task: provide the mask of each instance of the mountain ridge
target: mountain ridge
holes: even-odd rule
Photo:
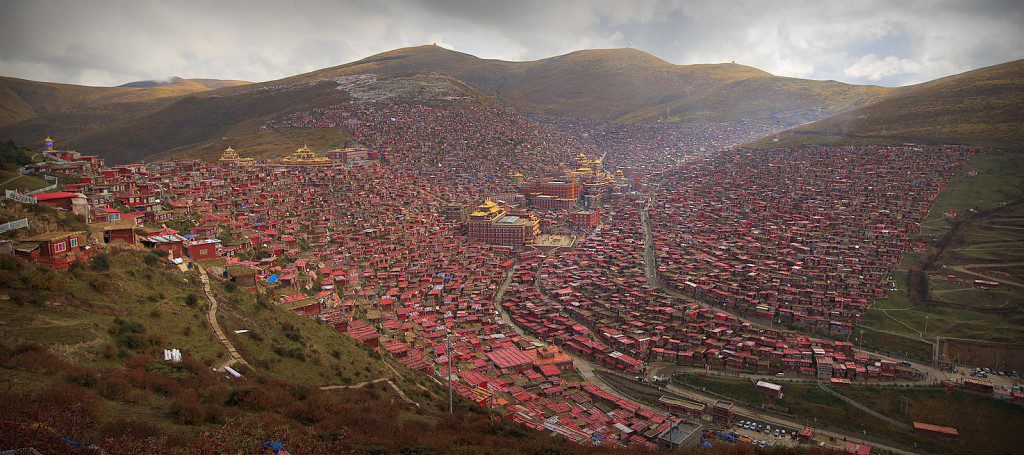
[[[892,88],[776,76],[756,68],[733,63],[676,65],[640,50],[628,48],[583,50],[526,62],[486,59],[432,45],[393,49],[348,63],[265,82],[209,88],[198,84],[186,83],[139,88],[91,88],[0,78],[0,138],[10,138],[22,143],[34,143],[47,135],[116,161],[134,161],[174,149],[191,149],[222,137],[252,135],[262,122],[304,109],[348,102],[352,99],[328,82],[355,75],[444,74],[478,94],[476,101],[501,103],[527,115],[578,117],[630,123],[753,122],[783,129],[820,120],[896,97],[914,97],[924,85]],[[278,93],[279,87],[291,87],[289,94]],[[988,96],[1003,96],[998,90]]]
[[[204,87],[210,89],[214,89],[232,86],[249,84],[253,83],[249,81],[214,79],[202,79],[204,78],[191,79],[174,76],[166,80],[149,80],[135,81],[119,85],[116,87],[137,88],[144,88],[164,86],[193,86]]]
[[[962,144],[995,148],[1024,149],[1024,59],[981,68],[902,88],[891,97],[824,119],[788,130],[771,137],[752,142],[748,146],[758,148],[786,147],[802,145],[895,144],[906,142],[929,144]]]

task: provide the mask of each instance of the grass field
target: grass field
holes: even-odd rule
[[[1024,288],[1005,285],[992,289],[981,289],[973,281],[987,277],[1024,282],[1013,264],[1024,260],[1024,208],[1009,208],[993,215],[975,216],[972,211],[987,211],[1006,206],[1024,198],[1024,161],[1017,152],[987,152],[976,155],[962,173],[953,179],[940,194],[914,240],[926,244],[925,249],[907,253],[891,277],[898,288],[879,301],[862,317],[861,324],[878,330],[865,330],[866,345],[897,353],[910,352],[912,357],[928,358],[931,354],[929,345],[882,332],[890,332],[933,341],[938,337],[955,340],[961,348],[946,355],[960,362],[986,362],[985,347],[968,348],[967,339],[1007,346],[1024,346]],[[931,254],[938,254],[928,272],[928,304],[912,306],[907,291],[907,271]],[[950,208],[958,213],[954,220],[947,219],[944,215]],[[949,234],[956,220],[961,224],[955,234]],[[973,267],[984,263],[982,269],[970,268],[968,273],[958,267]],[[949,242],[940,255],[938,244],[944,241]],[[1024,366],[1024,354],[1018,361]]]
[[[48,187],[51,183],[39,176],[35,175],[26,175],[16,171],[0,170],[0,192],[9,189],[16,190],[22,192]]]
[[[1024,65],[1024,59],[954,75],[928,82],[898,89],[891,95],[875,102],[753,142],[751,146],[758,148],[791,147],[802,145],[893,145],[908,142],[923,144],[959,144],[1016,150],[1024,148],[1024,125],[1021,114],[1024,110],[1024,80],[1021,76]]]
[[[220,139],[206,141],[171,150],[147,157],[147,161],[155,161],[177,159],[196,159],[211,161],[219,159],[224,149],[231,146],[244,158],[270,159],[280,158],[293,153],[296,149],[305,145],[322,156],[325,150],[352,145],[351,138],[344,128],[280,128],[282,129],[267,130]]]
[[[942,443],[899,428],[866,413],[826,393],[813,384],[784,384],[782,401],[758,391],[753,382],[686,375],[678,375],[673,379],[679,383],[714,392],[752,406],[772,409],[830,426],[877,436],[941,453],[975,453],[981,447],[987,447],[998,453],[1012,453],[1016,447],[1024,443],[1024,434],[1014,430],[1024,423],[1024,407],[997,400],[959,392],[951,394],[930,389],[858,386],[834,390],[892,419],[909,424],[915,421],[951,426],[958,429],[962,439],[955,443]]]
[[[43,453],[68,453],[68,445],[61,438],[99,444],[106,453],[258,453],[262,442],[284,440],[286,449],[295,453],[526,453],[608,453],[615,450],[570,445],[568,441],[498,419],[496,415],[456,395],[454,414],[447,414],[448,395],[438,382],[313,320],[276,307],[264,296],[221,285],[217,277],[210,280],[219,304],[218,321],[241,354],[253,365],[254,370],[243,369],[245,379],[230,379],[210,368],[226,358],[224,349],[206,322],[207,300],[195,271],[183,273],[156,254],[136,249],[112,249],[62,272],[26,263],[8,255],[0,255],[0,394],[0,447],[35,447]],[[351,384],[387,376],[395,385],[385,382],[347,390],[320,390],[318,386]],[[164,362],[159,353],[168,348],[180,348],[184,357],[181,363]],[[408,405],[402,397],[407,396],[416,403]]]

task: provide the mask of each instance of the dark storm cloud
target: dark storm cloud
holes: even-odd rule
[[[201,2],[0,0],[0,74],[42,80],[108,85],[143,79],[162,79],[173,76],[268,80],[354,60],[397,47],[433,43],[483,57],[516,60],[538,59],[586,48],[635,47],[677,64],[735,61],[781,75],[891,85],[912,83],[1024,57],[1024,9],[1018,1],[953,2],[949,1],[887,1],[875,0],[820,2],[706,1],[587,1],[579,0],[502,2],[459,0],[418,1],[406,0],[298,1],[292,2],[233,1]]]

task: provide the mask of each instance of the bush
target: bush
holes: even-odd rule
[[[113,322],[111,327],[108,331],[115,339],[116,344],[120,347],[133,350],[137,350],[154,344],[158,340],[145,336],[146,329],[142,324],[132,321],[126,321],[117,317]]]
[[[0,270],[15,270],[19,268],[22,262],[16,257],[12,255],[8,254],[0,254]]]
[[[109,256],[105,253],[101,253],[94,256],[91,261],[91,265],[94,270],[102,271],[106,271],[110,269]]]
[[[122,374],[112,374],[104,377],[100,380],[96,387],[98,393],[105,398],[113,400],[122,401],[129,397],[132,387],[131,382]]]
[[[272,348],[273,352],[278,355],[284,357],[288,357],[296,359],[301,361],[305,361],[306,357],[302,348],[295,346],[290,347],[276,344]]]
[[[32,163],[31,156],[26,152],[26,148],[18,147],[11,139],[4,142],[0,142],[0,164],[3,164],[4,169],[13,170],[25,165]]]
[[[155,251],[152,251],[143,258],[143,262],[148,266],[153,267],[157,265],[162,258],[160,254]]]
[[[97,277],[89,281],[90,286],[97,292],[102,294],[107,292],[110,288],[110,283],[107,279]]]
[[[205,416],[206,412],[205,407],[199,398],[194,392],[188,391],[183,391],[174,395],[167,414],[177,423],[185,425],[194,425],[202,422],[206,420]]]
[[[56,290],[58,281],[51,270],[38,267],[24,267],[21,272],[19,279],[27,289],[35,291],[52,291]]]

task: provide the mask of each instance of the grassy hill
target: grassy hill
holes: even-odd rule
[[[998,453],[1012,453],[1024,440],[1014,428],[1024,423],[1024,407],[1010,403],[964,392],[949,393],[937,388],[926,388],[860,385],[836,390],[843,395],[869,407],[892,419],[909,425],[915,421],[955,427],[960,433],[960,440],[951,443],[924,436],[902,429],[858,409],[828,394],[813,383],[792,382],[783,384],[783,399],[776,399],[758,390],[754,383],[746,380],[714,378],[689,375],[676,375],[672,380],[678,384],[719,394],[727,398],[805,419],[813,419],[817,424],[852,431],[865,431],[868,436],[882,437],[914,446],[931,453],[977,453],[980,446]],[[992,438],[994,433],[1005,437]]]
[[[1011,146],[1022,136],[1020,62],[1013,62],[909,87],[889,88],[780,77],[740,64],[675,65],[636,49],[586,50],[535,61],[513,62],[481,58],[431,45],[392,50],[350,63],[268,82],[223,86],[199,80],[176,79],[167,84],[135,88],[105,88],[66,86],[7,79],[0,86],[0,113],[10,120],[0,123],[0,136],[31,144],[48,134],[64,143],[100,154],[115,162],[140,160],[155,154],[164,158],[180,153],[199,157],[221,137],[239,138],[263,154],[286,154],[291,147],[273,153],[267,146],[274,141],[254,133],[267,120],[297,111],[349,101],[346,90],[338,90],[338,78],[367,74],[395,77],[436,73],[446,75],[477,103],[502,103],[528,114],[581,117],[628,122],[727,122],[745,120],[786,127],[816,121],[779,136],[783,142],[754,144],[760,146],[847,142],[959,142],[990,146]],[[328,145],[344,137],[324,139],[307,130],[299,134]]]
[[[75,139],[91,132],[152,113],[185,96],[209,91],[215,88],[237,85],[240,81],[224,81],[203,79],[181,80],[166,84],[131,87],[96,87],[31,81],[0,76],[0,137],[7,139],[15,138],[19,143],[37,145],[47,136],[58,139],[58,145],[75,147]]]
[[[1024,59],[971,71],[900,89],[896,94],[868,105],[778,134],[776,143],[767,137],[749,145],[753,147],[788,147],[806,144],[891,144],[909,142],[929,144],[948,143],[1000,148],[1018,149],[1024,146]]]
[[[0,127],[0,137],[13,137],[24,143],[31,143],[46,135],[59,138],[59,142],[86,151],[95,151],[113,162],[141,161],[154,155],[163,158],[181,155],[213,159],[229,144],[247,156],[283,156],[304,143],[316,148],[340,146],[349,138],[342,128],[329,130],[307,129],[284,133],[259,132],[258,128],[268,121],[296,112],[345,103],[352,99],[346,90],[339,90],[338,81],[324,79],[297,81],[284,80],[267,83],[236,86],[179,97],[126,105],[120,103],[38,117],[6,127]],[[394,80],[405,80],[407,85],[436,89],[439,84],[445,85],[448,93],[458,93],[460,100],[453,101],[416,98],[419,103],[445,102],[493,104],[494,100],[447,76],[418,73],[394,73],[380,76],[375,84],[393,88]],[[422,93],[404,90],[403,94],[414,97],[427,96],[433,92],[426,90]],[[222,138],[228,138],[227,145],[222,145]]]
[[[228,357],[206,321],[208,303],[196,272],[181,272],[160,256],[141,249],[111,248],[65,271],[56,271],[0,253],[0,385],[5,405],[0,408],[0,449],[32,446],[44,453],[67,453],[70,446],[59,438],[101,446],[107,453],[258,453],[262,442],[283,440],[291,453],[555,453],[611,453],[617,450],[582,447],[505,421],[487,411],[456,396],[454,415],[447,413],[447,392],[439,383],[311,319],[275,307],[267,296],[246,292],[212,278],[213,291],[219,302],[217,319],[240,354],[254,366],[239,380],[211,371]],[[82,221],[41,206],[32,206],[33,226],[74,228]],[[180,348],[184,358],[179,364],[162,361],[162,350]],[[392,380],[348,389],[320,389],[325,386],[355,385],[381,377]],[[14,213],[10,202],[0,205],[4,217]],[[401,389],[413,405],[394,390]]]
[[[388,51],[351,63],[264,83],[228,86],[209,91],[190,80],[141,88],[116,88],[103,90],[190,91],[186,96],[152,98],[144,102],[84,104],[75,109],[64,109],[82,95],[68,87],[67,103],[59,110],[26,107],[25,103],[0,98],[0,104],[21,122],[0,126],[0,136],[31,144],[48,134],[81,149],[94,151],[114,161],[131,161],[177,148],[192,154],[220,136],[248,137],[264,119],[345,100],[334,79],[360,74],[397,75],[440,73],[454,78],[477,103],[500,102],[528,114],[586,117],[633,122],[668,121],[729,121],[749,118],[787,126],[840,112],[890,94],[892,89],[777,77],[757,69],[737,64],[675,65],[641,51],[630,49],[587,50],[525,63],[491,60],[428,45]],[[264,139],[254,138],[254,146]]]
[[[165,81],[156,80],[136,81],[120,85],[119,87],[142,88],[165,86],[186,86],[203,87],[209,89],[214,89],[233,86],[250,84],[252,82],[235,80],[205,79],[188,79],[177,77],[173,77]]]
[[[145,102],[165,98],[171,98],[205,91],[223,86],[215,81],[199,80],[142,87],[98,87],[56,83],[40,82],[8,77],[0,77],[0,126],[9,125],[36,117],[57,113],[89,109],[104,105]]]
[[[639,122],[657,121],[668,114],[668,121],[728,121],[742,119],[765,119],[800,112],[806,117],[820,118],[887,95],[892,89],[870,86],[857,86],[829,81],[817,81],[778,77],[754,68],[733,63],[719,64],[676,65],[635,49],[608,49],[586,50],[534,61],[518,62],[485,59],[435,46],[419,46],[390,51],[348,64],[295,76],[285,81],[308,80],[362,72],[435,71],[451,75],[478,90],[529,114],[582,117]]]

